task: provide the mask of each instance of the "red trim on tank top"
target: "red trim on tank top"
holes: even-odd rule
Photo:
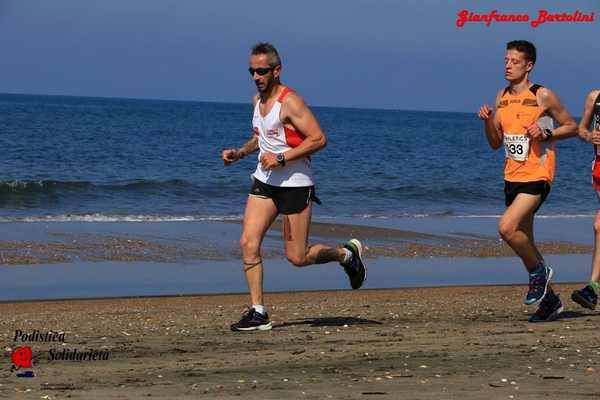
[[[284,126],[285,137],[286,139],[286,144],[292,148],[299,146],[304,140],[306,137],[299,132],[293,129]],[[277,101],[281,103],[286,96],[290,93],[294,93],[294,90],[288,87],[284,87],[283,91],[278,98]]]
[[[284,88],[282,91],[282,92],[278,98],[277,101],[281,103],[283,100],[287,95],[288,94],[294,92],[294,90],[288,87],[284,87]]]
[[[299,146],[304,140],[305,138],[306,137],[299,132],[293,129],[284,126],[285,137],[286,139],[286,144],[292,148]]]

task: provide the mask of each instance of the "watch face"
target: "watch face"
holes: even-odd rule
[[[276,158],[278,162],[282,162],[284,159],[284,158],[283,154],[278,154],[276,157]]]

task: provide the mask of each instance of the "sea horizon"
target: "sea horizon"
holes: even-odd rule
[[[187,99],[163,98],[143,98],[123,96],[118,97],[87,95],[61,94],[29,93],[0,92],[0,96],[11,96],[52,97],[75,98],[90,99],[109,100],[138,101],[161,102],[195,103],[202,104],[217,104],[243,106],[252,104],[250,101],[246,102],[209,100]],[[475,114],[477,110],[471,111],[458,111],[436,110],[410,109],[391,108],[379,107],[362,107],[310,104],[309,107],[328,109],[353,110],[378,111],[418,112],[429,113],[470,114]]]

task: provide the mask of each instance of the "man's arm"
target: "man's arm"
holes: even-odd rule
[[[501,147],[503,142],[503,135],[500,129],[500,125],[497,113],[495,113],[489,106],[485,105],[480,108],[478,115],[484,122],[484,128],[487,140],[491,148],[495,150]],[[496,109],[500,100],[502,90],[501,92],[500,90],[496,97]]]
[[[282,121],[290,124],[305,137],[302,143],[298,146],[289,150],[285,154],[286,160],[292,160],[305,157],[320,150],[326,146],[326,137],[316,119],[308,107],[300,96],[294,93],[290,93],[284,100],[282,112]]]
[[[592,121],[594,105],[595,100],[598,96],[600,94],[600,90],[596,90],[589,93],[586,99],[584,107],[584,111],[578,128],[578,133],[580,138],[585,141],[590,143],[599,144],[598,139],[600,139],[600,128],[596,127],[593,128],[593,132],[588,130]],[[598,137],[595,140],[594,136]]]
[[[296,147],[289,150],[284,153],[285,161],[290,161],[305,157],[316,152],[325,147],[327,142],[326,137],[316,119],[301,97],[295,93],[289,93],[283,101],[282,108],[280,114],[281,121],[285,124],[290,124],[305,137],[302,143]],[[276,160],[276,155],[269,153],[264,153],[261,157],[261,162],[264,168],[269,169],[276,168],[279,164]]]
[[[544,88],[540,88],[537,93],[538,102],[546,111],[559,125],[559,127],[554,129],[551,137],[556,140],[568,139],[577,135],[577,126],[571,115],[561,103],[557,95],[553,93],[550,89]],[[547,136],[535,123],[527,128],[528,132],[532,138],[543,141],[547,140]]]
[[[237,150],[240,155],[240,159],[258,150],[259,147],[258,142],[258,135],[256,135],[257,134],[253,132],[253,137],[249,140]]]

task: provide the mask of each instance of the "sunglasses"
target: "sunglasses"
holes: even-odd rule
[[[255,73],[259,75],[260,76],[264,76],[265,75],[276,68],[276,65],[275,67],[259,68],[253,69],[255,68],[248,68],[249,73],[253,76],[254,74]]]

